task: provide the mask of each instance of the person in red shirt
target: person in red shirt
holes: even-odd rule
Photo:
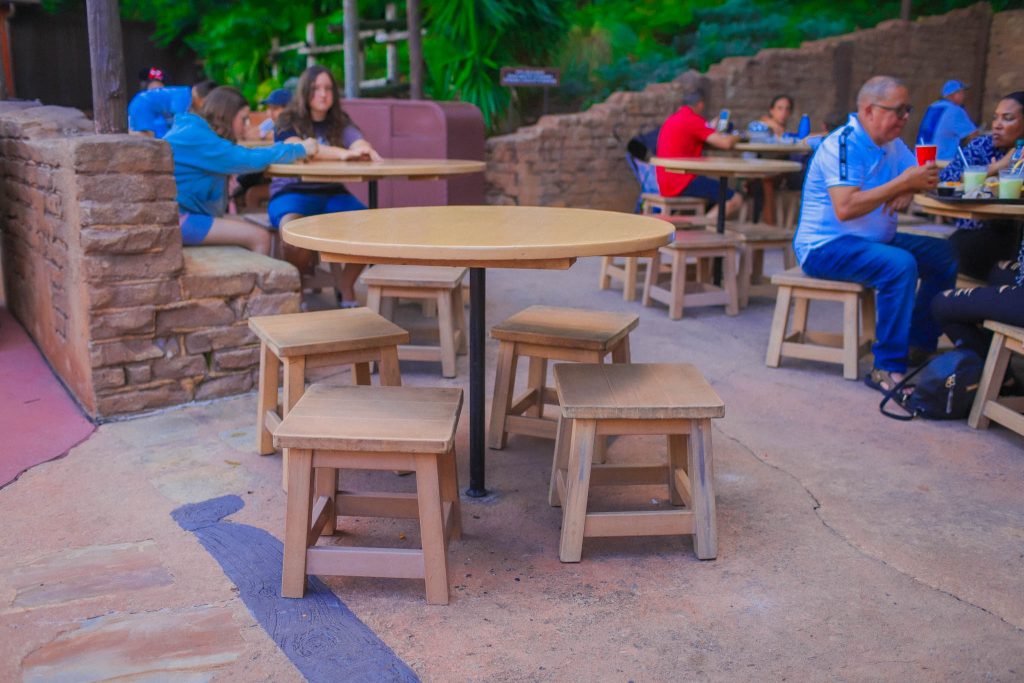
[[[705,101],[704,94],[698,89],[684,95],[681,107],[666,120],[659,132],[657,146],[657,157],[695,158],[701,156],[705,144],[721,149],[730,149],[736,144],[737,138],[729,134],[716,132],[704,119]],[[665,197],[690,196],[706,199],[712,207],[706,217],[716,218],[719,180],[693,174],[671,172],[658,166],[656,172],[660,194]],[[727,193],[726,215],[731,217],[738,213],[744,197],[730,189]]]

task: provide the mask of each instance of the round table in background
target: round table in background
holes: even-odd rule
[[[794,154],[808,154],[813,150],[806,142],[785,142],[781,143],[763,142],[738,142],[733,148],[724,151],[743,152],[747,152],[786,156]]]
[[[377,161],[315,161],[286,164],[272,164],[265,170],[271,176],[296,178],[308,182],[368,182],[368,209],[378,209],[377,183],[380,179],[393,178],[416,180],[434,180],[449,176],[483,172],[487,166],[484,161],[447,159],[405,159],[396,158]]]
[[[290,222],[281,229],[285,243],[320,252],[323,261],[353,263],[462,266],[470,268],[470,482],[467,494],[475,498],[486,495],[484,476],[485,423],[484,418],[485,324],[486,268],[568,269],[578,257],[648,254],[669,242],[672,226],[659,219],[631,214],[581,209],[504,206],[438,206],[395,208],[347,212],[308,217]]]
[[[1013,220],[1024,221],[1024,203],[1000,203],[995,201],[991,203],[958,201],[954,200],[948,201],[925,194],[916,194],[913,201],[918,205],[923,212],[937,216],[961,219],[982,220],[1009,219]]]

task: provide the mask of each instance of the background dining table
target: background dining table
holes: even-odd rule
[[[582,209],[506,206],[438,206],[394,208],[347,212],[308,217],[289,222],[281,229],[285,243],[319,252],[325,262],[461,266],[470,268],[470,481],[467,496],[485,496],[485,434],[484,405],[486,268],[567,269],[581,256],[646,255],[669,242],[673,227],[660,219],[624,213]]]
[[[980,200],[965,200],[958,198],[946,198],[936,197],[929,194],[917,194],[914,198],[915,204],[924,212],[935,216],[960,219],[981,220],[1010,219],[1024,221],[1024,200],[992,200],[987,202]]]

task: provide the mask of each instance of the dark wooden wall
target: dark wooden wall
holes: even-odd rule
[[[12,60],[14,69],[14,88],[18,99],[37,99],[46,104],[70,106],[89,111],[92,106],[88,35],[84,7],[53,15],[36,6],[19,5],[10,23]],[[153,66],[163,69],[169,80],[168,84],[192,84],[199,75],[195,55],[185,47],[177,46],[161,49],[149,42],[153,27],[144,23],[123,21],[122,26],[128,96],[134,95],[138,88],[137,75],[140,69]]]

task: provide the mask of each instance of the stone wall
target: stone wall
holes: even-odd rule
[[[537,124],[488,141],[487,199],[489,203],[632,210],[638,188],[624,160],[626,142],[633,134],[659,126],[676,107],[683,92],[702,80],[708,92],[708,112],[727,107],[739,126],[763,114],[774,94],[788,93],[796,100],[796,114],[809,113],[816,128],[832,113],[853,111],[858,87],[872,74],[885,73],[907,80],[916,110],[907,126],[906,139],[912,142],[925,107],[939,96],[942,82],[954,77],[979,86],[969,90],[965,106],[976,120],[989,121],[991,105],[982,112],[986,66],[993,61],[990,51],[990,25],[1000,29],[993,32],[993,50],[1009,50],[1001,61],[1008,64],[1022,52],[1017,12],[1001,12],[995,19],[987,2],[913,22],[894,20],[850,34],[807,43],[796,49],[766,49],[754,56],[728,58],[710,68],[705,76],[690,71],[670,83],[652,85],[641,92],[619,92],[584,113],[543,117]]]
[[[182,248],[178,225],[172,159],[167,143],[137,136],[91,134],[92,125],[78,110],[21,103],[0,103],[0,226],[7,305],[32,336],[52,366],[91,417],[100,418],[249,391],[254,385],[258,364],[258,345],[246,325],[248,316],[299,310],[299,277],[293,266],[237,248]]]

